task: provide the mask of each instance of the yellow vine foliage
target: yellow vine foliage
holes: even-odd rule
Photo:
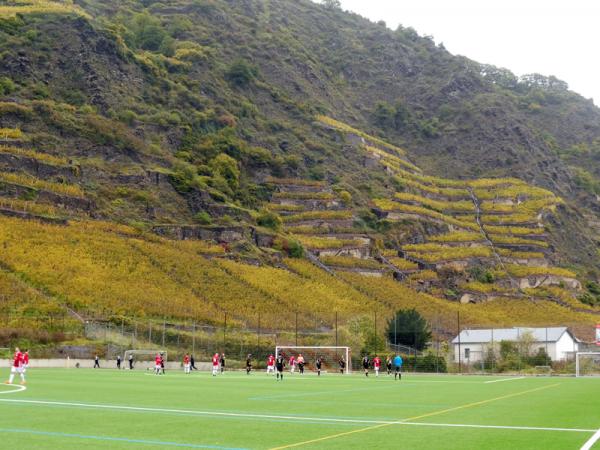
[[[19,14],[74,14],[89,18],[89,15],[72,3],[67,2],[63,2],[40,0],[24,0],[14,5],[0,5],[0,17],[13,17]]]
[[[69,164],[66,158],[56,156],[45,153],[38,152],[34,150],[26,149],[10,146],[0,146],[0,153],[3,153],[21,156],[31,158],[49,164],[59,166],[65,166]]]
[[[6,128],[0,128],[0,139],[20,139],[23,135],[22,131],[20,129]]]
[[[44,190],[73,197],[83,198],[84,194],[83,190],[78,185],[62,183],[56,183],[42,180],[26,174],[20,173],[16,173],[0,172],[0,182],[4,181],[4,182],[16,184],[40,190]]]
[[[394,152],[399,155],[405,155],[406,152],[402,149],[381,139],[377,138],[366,133],[360,130],[356,129],[345,123],[336,120],[330,117],[322,115],[316,117],[322,123],[343,132],[354,134],[363,138],[368,141],[380,145],[385,148]]]
[[[443,213],[445,211],[457,211],[475,213],[475,208],[472,201],[444,201],[434,200],[417,195],[406,193],[395,193],[394,198],[402,202],[412,202],[417,203]]]

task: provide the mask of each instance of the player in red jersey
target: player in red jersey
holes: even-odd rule
[[[275,372],[275,359],[273,355],[272,354],[268,356],[267,361],[267,374],[271,373],[274,374]]]
[[[216,352],[212,358],[212,375],[215,376],[218,374],[219,366],[219,354],[217,353]]]
[[[157,352],[155,359],[155,373],[156,375],[160,375],[161,369],[161,364],[162,358],[160,354],[158,353]]]
[[[373,365],[377,378],[379,375],[379,371],[381,367],[381,360],[377,354],[373,360]]]
[[[23,357],[23,374],[25,373],[27,368],[28,368],[29,362],[29,356],[28,349],[24,352]]]
[[[292,355],[291,357],[290,355],[289,361],[290,369],[290,373],[294,374],[296,364],[296,360],[294,355]]]
[[[10,374],[9,379],[5,384],[12,384],[15,374],[18,373],[21,379],[21,384],[24,385],[25,383],[25,379],[23,371],[23,355],[18,347],[16,347]]]
[[[184,373],[188,374],[191,373],[190,359],[189,354],[186,353],[183,359]]]

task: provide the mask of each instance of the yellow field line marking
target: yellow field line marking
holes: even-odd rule
[[[272,448],[269,450],[280,450],[297,447],[327,440],[373,430],[389,426],[395,425],[399,423],[411,421],[439,415],[463,409],[469,408],[526,394],[547,389],[553,387],[559,386],[560,382],[554,384],[528,390],[480,401],[432,412],[400,420],[396,423],[386,423],[346,432],[339,433],[309,440]]]

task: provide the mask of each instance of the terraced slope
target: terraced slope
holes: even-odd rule
[[[413,280],[419,280],[419,269],[426,277],[420,282],[431,291],[440,293],[441,283],[436,287],[435,281],[443,273],[446,278],[452,273],[452,290],[447,289],[445,293],[464,302],[484,301],[492,299],[536,296],[536,288],[552,286],[571,291],[571,297],[582,289],[574,271],[552,266],[552,252],[545,227],[548,219],[563,201],[550,191],[532,186],[518,179],[497,179],[453,180],[424,175],[422,171],[408,160],[402,150],[390,145],[382,145],[380,141],[334,120],[320,117],[322,124],[347,134],[348,139],[364,150],[367,164],[377,164],[395,179],[397,190],[388,197],[373,199],[374,211],[381,220],[402,224],[421,222],[429,225],[436,232],[420,234],[416,243],[402,243],[396,248],[389,248],[382,253],[387,261]]]
[[[295,179],[276,179],[272,178],[267,181],[276,188],[268,208],[281,214],[284,225],[284,230],[303,245],[310,258],[326,270],[354,272],[371,276],[382,276],[390,269],[374,258],[373,239],[355,226],[357,214],[349,205],[348,192],[336,192],[324,182]]]

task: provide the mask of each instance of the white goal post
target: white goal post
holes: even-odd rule
[[[600,376],[600,352],[576,352],[576,377],[591,376]]]
[[[339,358],[343,357],[345,361],[345,368],[344,373],[347,374],[351,373],[352,366],[350,358],[351,356],[350,347],[342,346],[293,346],[277,345],[275,348],[275,356],[281,354],[286,357],[286,365],[292,355],[296,357],[301,353],[307,360],[308,367],[314,367],[315,361],[318,357],[322,357],[324,366],[334,372],[338,372],[340,368],[339,363]]]
[[[166,350],[155,349],[153,350],[136,350],[132,349],[124,352],[122,364],[127,367],[129,356],[133,354],[133,361],[134,365],[139,362],[148,362],[153,363],[156,355],[159,354],[163,355],[164,361],[166,363],[168,359],[167,357],[168,353]]]

